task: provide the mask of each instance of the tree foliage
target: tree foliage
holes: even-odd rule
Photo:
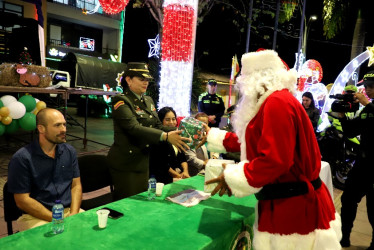
[[[345,0],[324,0],[323,3],[324,4],[323,11],[323,25],[324,35],[325,35],[327,39],[331,39],[335,37],[343,28],[350,2]]]

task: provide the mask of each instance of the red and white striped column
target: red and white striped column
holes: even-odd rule
[[[161,66],[160,94],[159,97],[159,108],[169,106],[174,108],[178,116],[190,116],[190,108],[193,68],[196,29],[198,7],[198,0],[165,0],[163,4],[164,11],[163,32],[161,47],[162,51]]]

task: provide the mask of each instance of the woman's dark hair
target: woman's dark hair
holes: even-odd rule
[[[129,88],[128,84],[126,80],[126,76],[124,74],[121,79],[121,85],[123,89],[128,89]],[[131,78],[133,78],[133,76],[128,76]]]
[[[158,112],[158,116],[161,122],[163,121],[167,113],[171,112],[170,111],[174,113],[175,117],[177,117],[175,110],[171,107],[165,107],[161,108]]]
[[[313,96],[311,92],[307,92],[303,93],[302,97],[304,97],[304,96],[310,99],[311,99],[311,103],[310,106],[311,108],[315,108],[315,104]]]

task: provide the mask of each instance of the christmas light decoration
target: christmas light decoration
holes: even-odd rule
[[[159,57],[160,44],[159,39],[159,34],[154,38],[156,39],[148,39],[148,42],[150,49],[148,56],[149,58],[154,56]]]
[[[317,61],[313,59],[306,61],[300,69],[299,67],[299,80],[297,89],[302,92],[308,91],[306,89],[310,87],[313,83],[317,83],[321,81],[323,77],[323,72],[321,64]]]
[[[116,14],[124,10],[127,5],[129,1],[130,0],[99,0],[99,1],[104,12],[108,13],[109,14]]]
[[[113,91],[113,88],[110,87],[109,84],[103,84],[103,91]],[[107,95],[103,95],[103,98],[106,103],[110,104],[111,102],[111,97]]]
[[[178,116],[189,116],[190,112],[190,103],[192,82],[193,66],[193,59],[195,42],[196,26],[198,0],[165,0],[163,5],[164,11],[162,47],[161,70],[160,92],[159,99],[159,108],[170,106],[174,108]]]
[[[124,75],[124,71],[120,72],[122,73],[117,73],[117,79],[116,77],[117,86],[121,86],[121,83],[123,75]]]
[[[298,74],[299,72],[298,76],[300,75],[301,69],[303,64],[305,60],[304,54],[303,54],[301,50],[300,49],[300,53],[295,53],[295,57],[296,57],[294,68],[295,70],[298,69]]]
[[[27,47],[24,47],[24,50],[25,51],[21,52],[19,62],[21,64],[29,64],[29,65],[33,64],[33,62],[31,56],[28,52],[27,49],[28,51]]]
[[[329,98],[329,95],[341,94],[344,90],[345,86],[349,79],[358,67],[365,61],[370,58],[370,50],[365,50],[367,51],[363,52],[347,64],[338,76],[335,81],[330,91],[328,96],[327,96],[321,113],[322,123],[318,128],[319,131],[321,131],[327,127],[329,125],[327,113],[325,112],[329,112],[331,108],[331,105],[334,100]]]
[[[86,15],[89,14],[93,14],[97,12],[99,10],[100,6],[100,2],[97,2],[95,7],[93,8],[95,9],[90,10],[84,9],[86,8],[82,9],[82,14]]]
[[[359,55],[346,65],[345,67],[338,76],[335,81],[329,93],[329,95],[341,94],[343,91],[345,86],[349,79],[358,67],[365,61],[370,57],[369,51],[367,50]],[[330,99],[328,97],[323,108],[323,112],[327,112],[330,110],[333,99]]]
[[[367,47],[367,50],[369,54],[369,58],[368,67],[370,67],[373,63],[374,65],[374,45],[371,47]]]

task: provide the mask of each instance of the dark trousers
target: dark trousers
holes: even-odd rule
[[[357,162],[348,175],[345,186],[343,194],[341,198],[342,207],[341,210],[341,215],[342,227],[343,239],[349,239],[350,235],[356,215],[358,204],[366,194],[367,211],[369,222],[374,230],[374,169],[373,162],[365,162],[361,161]]]

